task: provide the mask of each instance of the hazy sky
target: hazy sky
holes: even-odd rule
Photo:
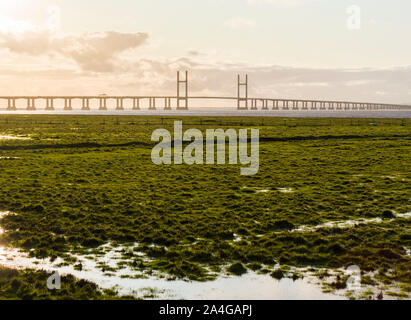
[[[148,0],[0,0],[0,95],[17,94],[157,94],[175,94],[175,70],[190,69],[191,93],[232,95],[236,93],[236,74],[248,72],[250,76],[250,94],[289,98],[315,98],[346,99],[403,103],[411,100],[411,0],[368,0]],[[349,29],[346,22],[354,12],[347,13],[347,8],[355,4],[361,11],[361,24],[359,29]]]

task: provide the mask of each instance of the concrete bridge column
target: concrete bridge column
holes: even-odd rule
[[[263,99],[262,102],[263,106],[262,104],[262,110],[268,110],[268,101],[265,99]]]
[[[46,109],[44,110],[49,111],[53,111],[54,109],[54,99],[52,98],[46,98]]]
[[[8,98],[8,106],[7,110],[10,111],[15,111],[16,109],[16,99],[14,98]]]
[[[73,110],[72,109],[72,102],[71,98],[65,98],[64,101],[64,110],[69,111]]]
[[[171,105],[171,98],[166,97],[165,100],[164,104],[165,104],[164,110],[172,110]]]
[[[116,110],[124,110],[123,103],[123,98],[117,98],[116,105]]]
[[[140,100],[138,98],[134,98],[133,101],[133,110],[140,110]]]
[[[100,98],[99,101],[99,110],[107,110],[107,98]]]
[[[154,97],[150,97],[152,98],[149,98],[149,110],[156,110],[156,101]]]
[[[257,110],[257,108],[256,104],[257,104],[255,99],[251,99],[251,110]]]
[[[306,110],[307,109],[306,104],[307,102],[306,101],[302,101],[302,110]]]
[[[87,98],[82,98],[82,110],[86,111],[90,110],[89,105],[89,99]]]
[[[27,101],[27,109],[28,111],[32,111],[36,110],[35,105],[35,99],[33,98],[28,98]]]
[[[317,110],[317,102],[316,101],[312,101],[311,104],[311,110]]]
[[[294,100],[292,102],[292,109],[294,110],[298,110],[298,101]]]

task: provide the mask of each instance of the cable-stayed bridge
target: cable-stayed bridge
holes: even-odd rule
[[[245,76],[245,81],[241,81],[240,75],[238,75],[237,88],[237,96],[188,96],[188,73],[186,70],[184,79],[182,79],[179,72],[177,72],[177,94],[174,96],[113,96],[109,95],[83,96],[79,95],[65,96],[0,96],[0,103],[5,100],[7,111],[17,111],[17,101],[22,100],[26,100],[26,105],[25,110],[30,111],[41,110],[36,104],[37,100],[42,100],[45,104],[44,111],[56,111],[55,102],[62,102],[63,110],[68,111],[74,110],[73,101],[81,101],[81,110],[86,111],[91,110],[90,101],[98,100],[98,110],[104,111],[113,108],[120,111],[125,110],[125,101],[131,101],[132,105],[131,110],[141,110],[142,101],[148,105],[148,110],[157,110],[162,107],[165,110],[189,110],[189,100],[231,100],[235,102],[239,111],[244,110],[356,110],[411,110],[411,105],[379,103],[375,102],[344,101],[324,100],[287,99],[263,97],[250,97],[248,93],[248,75]]]

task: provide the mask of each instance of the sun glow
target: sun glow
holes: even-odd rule
[[[16,32],[14,33],[22,32],[33,29],[31,24],[27,21],[21,20],[18,17],[28,9],[33,2],[33,0],[1,0],[0,5],[0,32]]]

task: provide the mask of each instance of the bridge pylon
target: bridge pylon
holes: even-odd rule
[[[246,74],[244,83],[241,80],[240,75],[238,75],[237,92],[237,109],[240,110],[248,110],[248,74]],[[242,87],[245,88],[244,96],[242,98],[241,95],[241,89]],[[245,102],[244,106],[241,105],[241,102]]]
[[[185,71],[185,80],[181,80],[180,73],[180,71],[177,71],[177,110],[188,110],[188,71]],[[180,95],[180,86],[183,85],[184,90],[184,94],[182,95]],[[181,106],[180,101],[184,101],[184,106]]]

